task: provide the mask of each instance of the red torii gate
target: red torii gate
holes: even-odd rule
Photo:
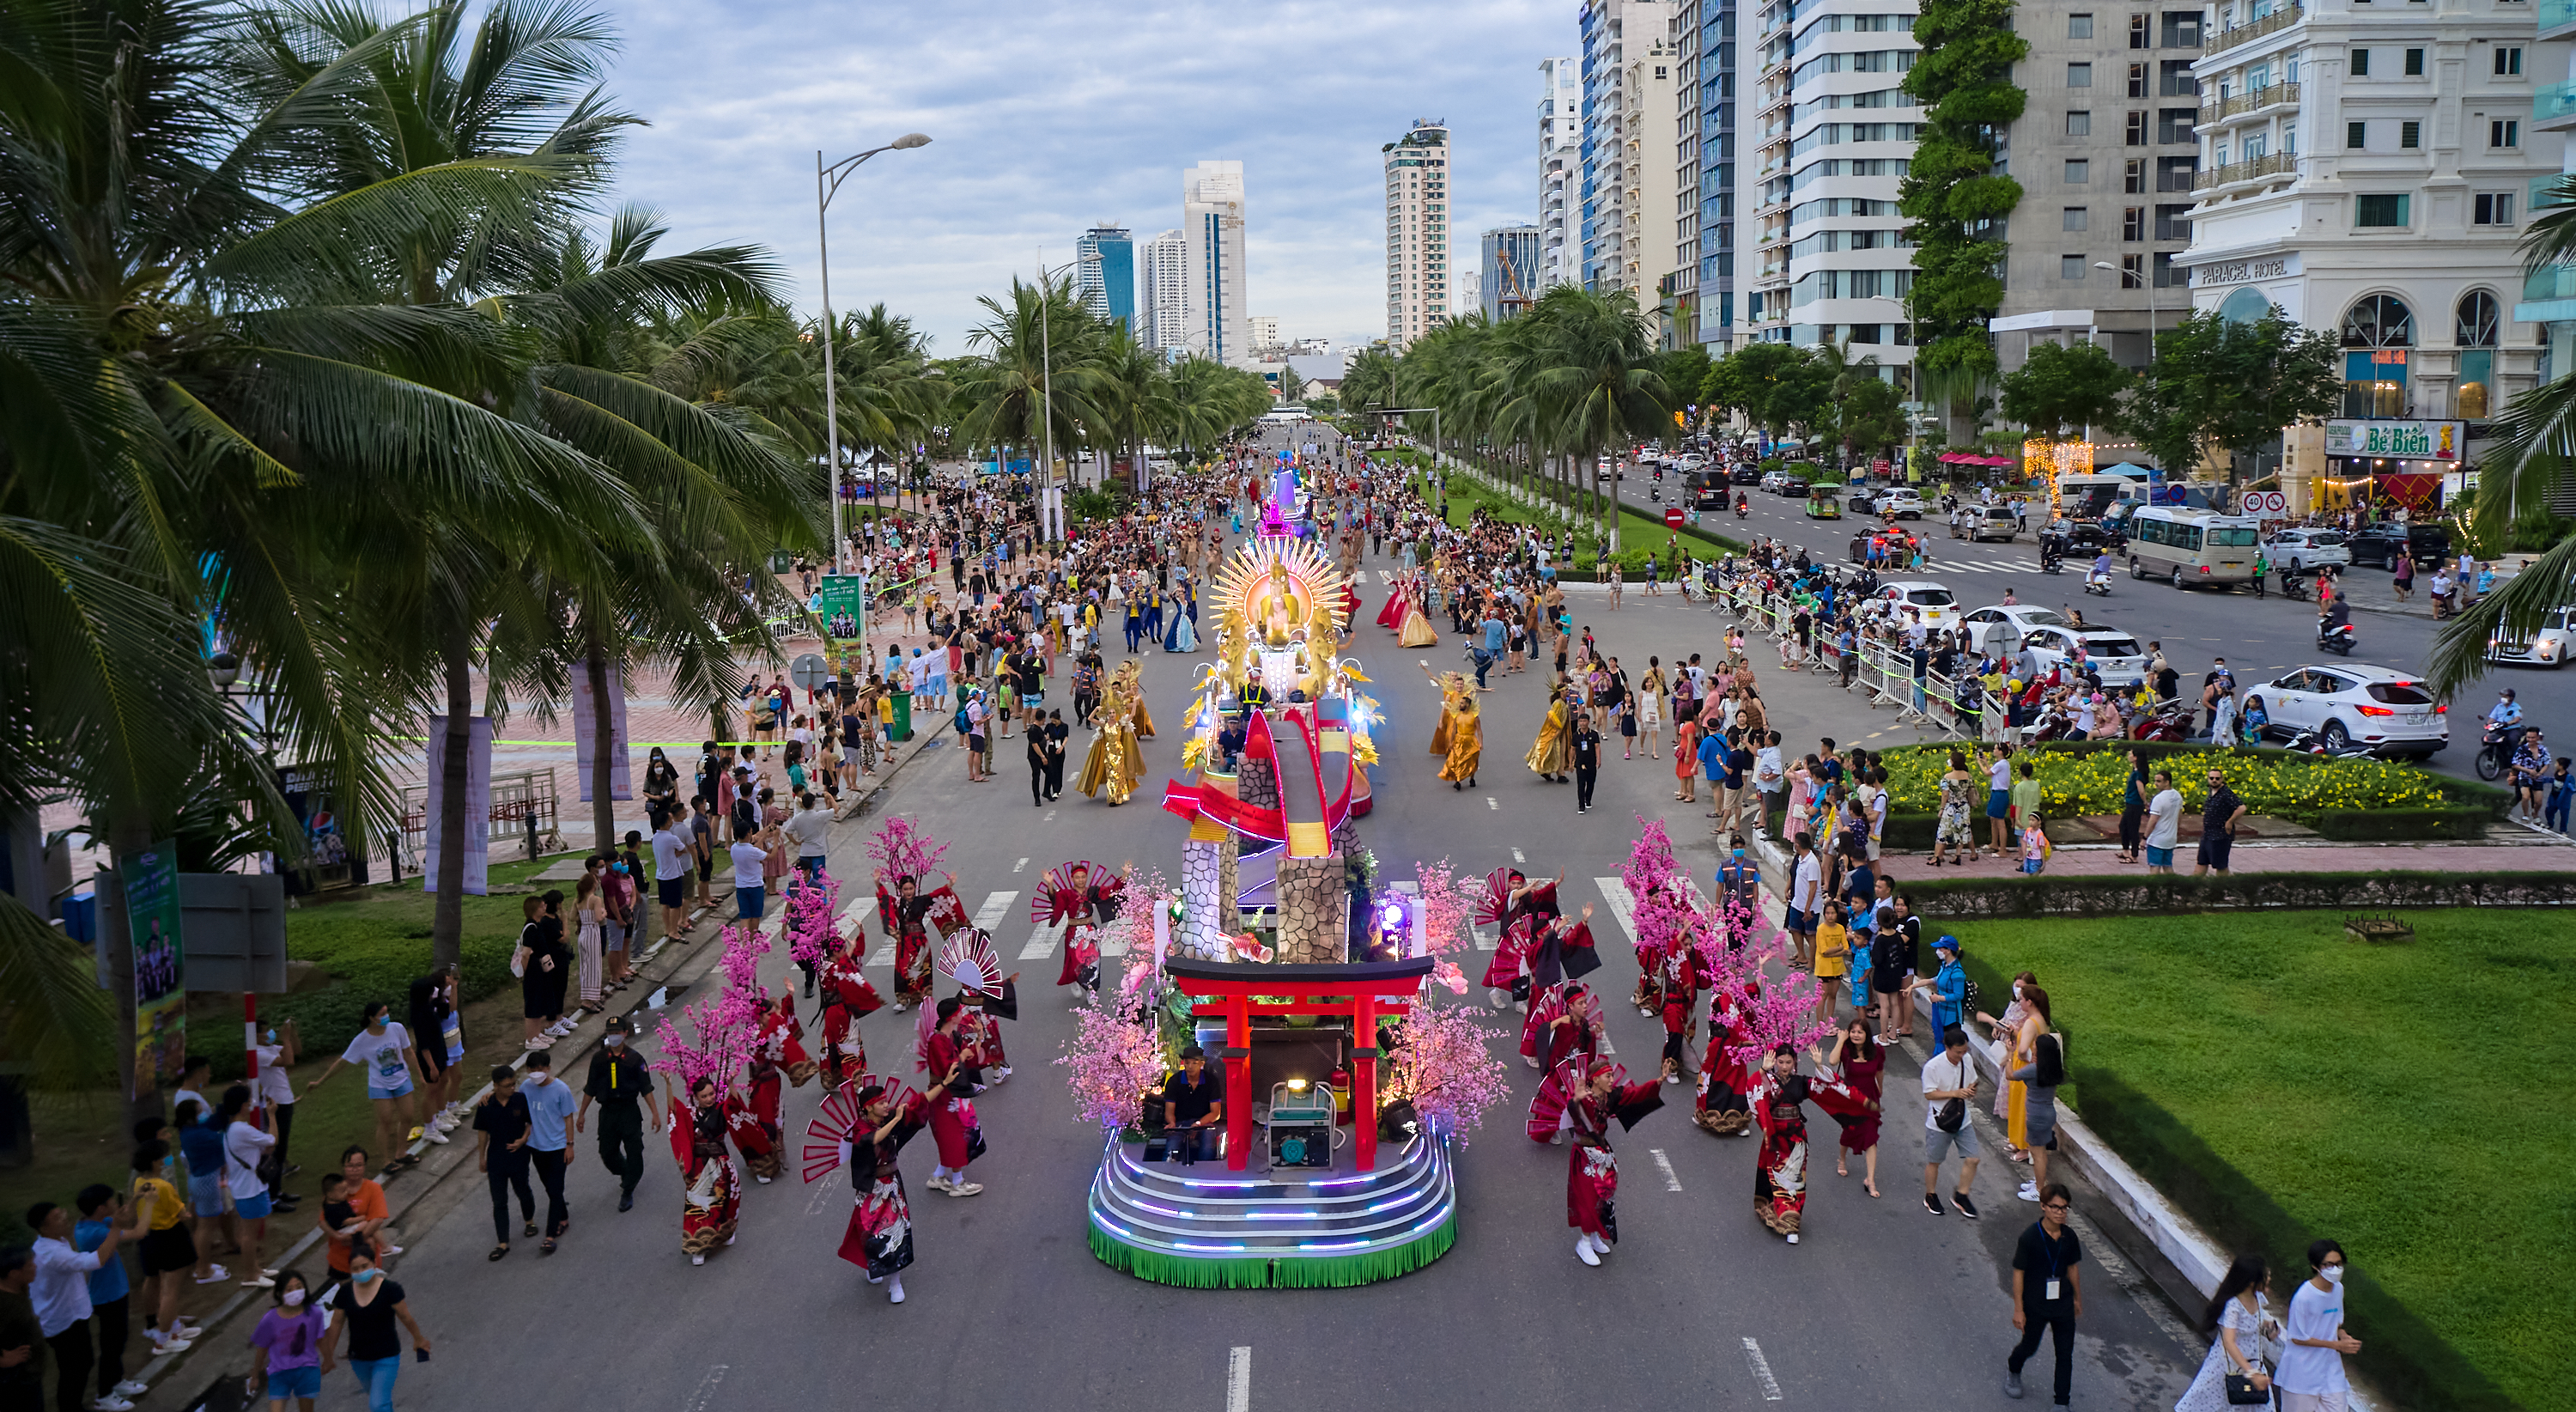
[[[1228,1036],[1219,1056],[1225,1067],[1226,1151],[1229,1170],[1245,1171],[1252,1142],[1251,1017],[1255,1015],[1349,1015],[1354,1023],[1352,1114],[1357,1170],[1374,1171],[1377,1135],[1377,1061],[1384,1056],[1375,1044],[1378,1019],[1409,1014],[1409,1001],[1433,968],[1433,957],[1386,962],[1303,964],[1224,963],[1174,957],[1167,960],[1164,969],[1187,995],[1217,997],[1193,1006],[1193,1015],[1224,1016]],[[1255,996],[1288,996],[1287,1003],[1254,1003]]]

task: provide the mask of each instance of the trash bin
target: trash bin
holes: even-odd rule
[[[888,740],[893,743],[908,741],[912,737],[911,722],[911,697],[909,693],[898,691],[890,696],[892,715],[888,728]]]
[[[794,556],[789,552],[781,550],[772,552],[769,558],[769,570],[774,574],[785,574],[791,572],[794,566]]]

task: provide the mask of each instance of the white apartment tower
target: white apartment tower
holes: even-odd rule
[[[1245,277],[1245,185],[1242,161],[1206,161],[1184,171],[1184,265],[1185,325],[1181,342],[1191,353],[1233,366],[1248,362],[1250,352]]]
[[[1169,358],[1188,348],[1187,248],[1182,231],[1176,228],[1152,238],[1139,248],[1139,271],[1145,305],[1142,330],[1144,344]]]
[[[1625,121],[1620,174],[1625,197],[1619,286],[1634,291],[1640,308],[1659,324],[1659,346],[1672,347],[1672,328],[1662,323],[1661,300],[1670,293],[1675,270],[1695,264],[1695,248],[1687,258],[1677,253],[1680,181],[1676,165],[1679,105],[1679,48],[1669,12],[1663,29],[1627,45],[1623,105]]]
[[[1439,120],[1419,119],[1403,136],[1382,146],[1385,182],[1388,343],[1396,353],[1447,321],[1449,310],[1449,130]]]
[[[1548,286],[1580,282],[1581,124],[1582,93],[1578,61],[1570,56],[1543,59],[1539,66],[1544,81],[1538,107],[1540,190],[1539,244],[1536,286],[1525,292],[1533,299]]]
[[[1849,343],[1851,357],[1873,356],[1889,367],[1912,362],[1911,333],[1903,303],[1915,275],[1897,207],[1898,183],[1910,165],[1920,111],[1900,86],[1918,51],[1911,32],[1915,0],[1773,0],[1758,13],[1746,139],[1755,145],[1751,189],[1753,270],[1736,275],[1745,294],[1745,338],[1805,344]]]
[[[1581,18],[1583,95],[1580,283],[1591,290],[1637,289],[1633,279],[1651,262],[1659,268],[1670,254],[1671,240],[1662,222],[1670,219],[1672,119],[1669,110],[1655,131],[1643,132],[1644,118],[1633,109],[1628,88],[1630,62],[1649,58],[1669,72],[1678,63],[1669,36],[1672,6],[1669,0],[1585,0]],[[1662,144],[1653,166],[1660,169],[1658,181],[1667,192],[1666,209],[1657,212],[1653,254],[1631,249],[1646,233],[1643,143]],[[1655,304],[1655,290],[1638,288],[1640,306]]]

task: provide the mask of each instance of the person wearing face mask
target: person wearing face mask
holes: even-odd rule
[[[603,1165],[620,1180],[620,1212],[633,1209],[633,1194],[644,1173],[643,1134],[648,1113],[654,1130],[661,1129],[662,1120],[647,1062],[630,1046],[631,1026],[627,1016],[611,1016],[600,1048],[591,1058],[574,1121],[574,1132],[585,1132],[592,1104],[599,1104],[598,1152]]]
[[[474,1109],[473,1127],[476,1134],[478,1170],[487,1177],[497,1243],[486,1258],[495,1262],[506,1257],[510,1248],[509,1196],[515,1188],[526,1233],[536,1234],[534,1196],[529,1183],[531,1122],[528,1099],[519,1092],[519,1074],[508,1065],[493,1065],[490,1074],[490,1092]]]
[[[2339,1243],[2329,1238],[2312,1242],[2307,1254],[2314,1273],[2293,1292],[2283,1330],[2284,1350],[2272,1383],[2280,1391],[2282,1412],[2345,1412],[2350,1392],[2343,1359],[2360,1351],[2361,1343],[2344,1331],[2347,1258]]]
[[[326,1374],[336,1366],[339,1345],[346,1338],[349,1364],[368,1400],[370,1412],[393,1412],[393,1389],[400,1369],[401,1339],[395,1327],[397,1321],[410,1334],[416,1357],[426,1362],[433,1348],[409,1311],[404,1287],[386,1276],[377,1264],[373,1244],[362,1238],[351,1241],[349,1279],[336,1288],[329,1305],[340,1316],[328,1322],[320,1342],[320,1371]]]
[[[576,1100],[570,1086],[553,1077],[549,1055],[539,1050],[526,1058],[519,1089],[527,1102],[531,1127],[527,1147],[535,1173],[546,1194],[548,1209],[541,1254],[551,1255],[570,1222],[565,1190],[570,1140],[569,1123],[576,1111]]]
[[[375,1111],[376,1150],[395,1154],[387,1170],[399,1172],[417,1161],[397,1141],[417,1125],[414,1091],[418,1085],[418,1071],[412,1037],[403,1025],[391,1019],[390,1008],[384,1001],[372,1001],[365,1006],[362,1029],[339,1056],[305,1087],[308,1093],[329,1079],[344,1064],[355,1066],[367,1075],[368,1094]]]
[[[320,1388],[320,1349],[327,1320],[322,1310],[311,1301],[303,1275],[290,1271],[281,1275],[272,1293],[272,1309],[264,1313],[250,1337],[254,1363],[246,1391],[251,1398],[265,1395],[271,1412],[285,1412],[288,1398],[296,1399],[298,1412],[311,1412]]]

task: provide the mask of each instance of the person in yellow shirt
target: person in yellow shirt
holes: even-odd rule
[[[1818,1020],[1831,1024],[1835,1017],[1835,996],[1843,987],[1851,966],[1851,946],[1846,909],[1840,901],[1828,901],[1823,909],[1823,919],[1816,930],[1814,973],[1818,989]]]

